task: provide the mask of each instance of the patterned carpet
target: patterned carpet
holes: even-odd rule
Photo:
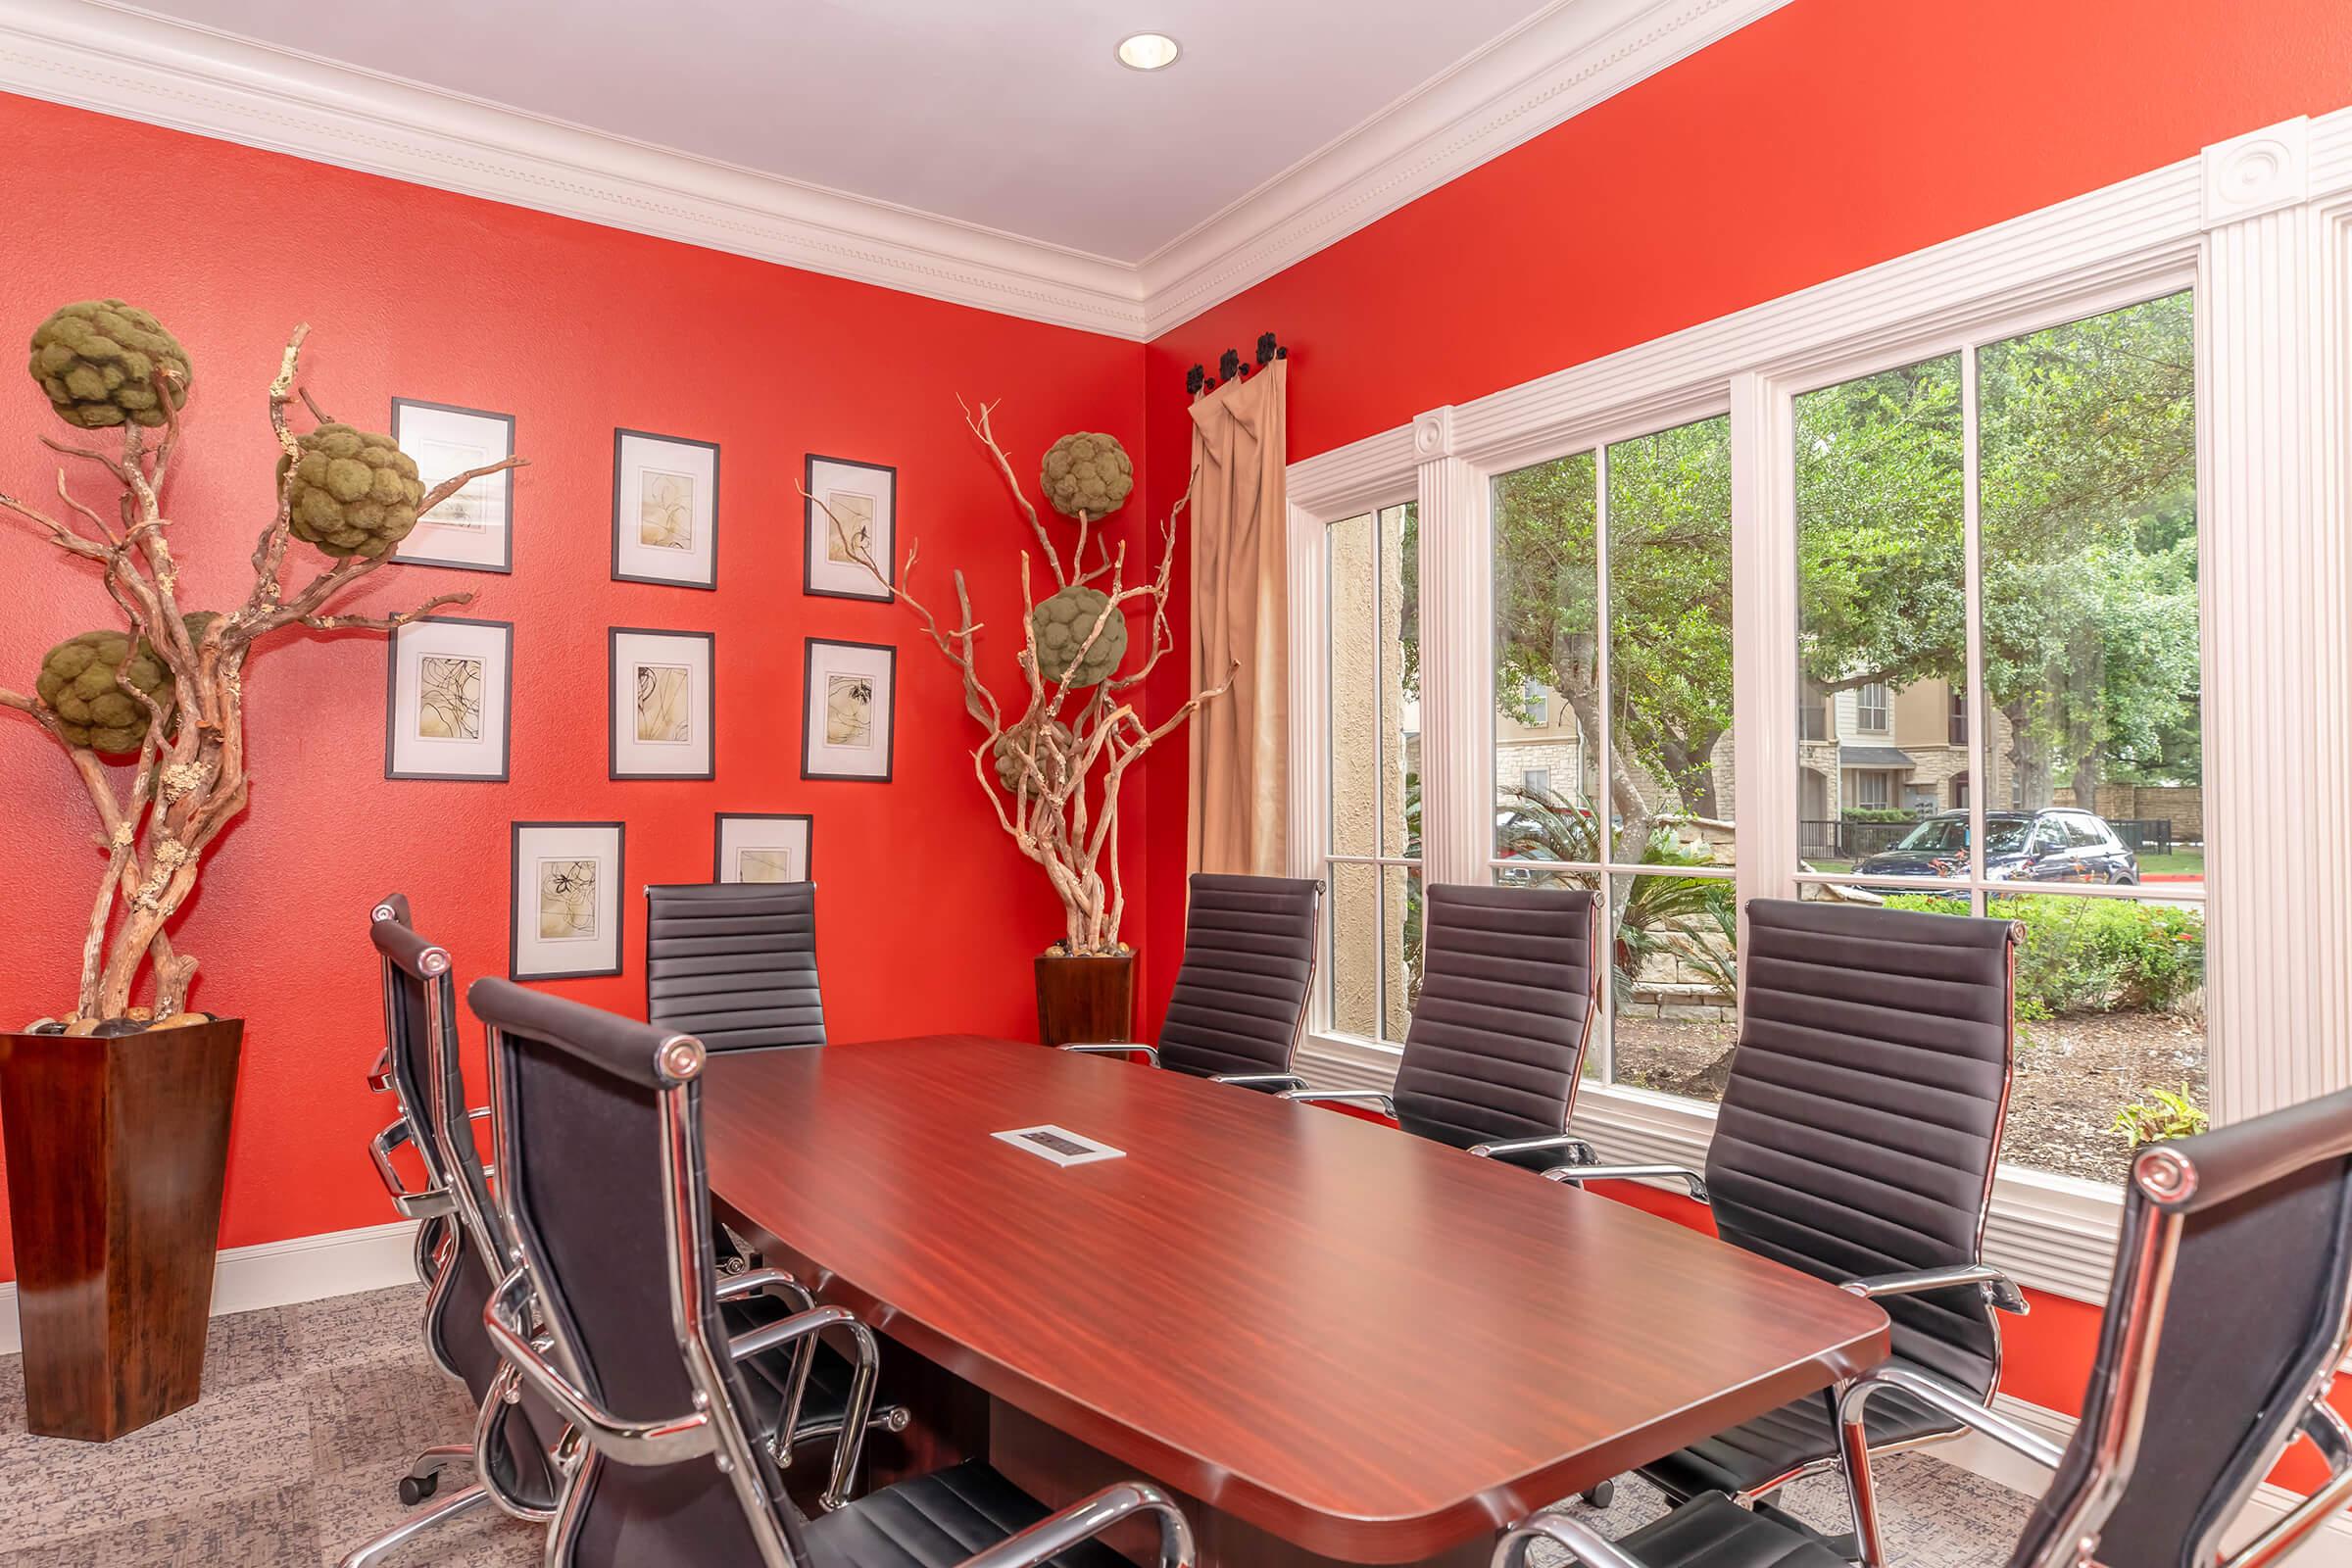
[[[394,1488],[416,1449],[470,1438],[471,1416],[461,1389],[429,1363],[418,1330],[422,1289],[408,1288],[214,1319],[208,1348],[205,1396],[198,1405],[106,1446],[40,1439],[24,1433],[19,1358],[0,1356],[0,1568],[324,1568],[403,1516]],[[1962,1568],[2002,1562],[2025,1517],[2028,1499],[1922,1454],[1893,1458],[1881,1472],[1890,1545],[1906,1568]],[[486,1508],[439,1528],[389,1560],[386,1568],[528,1568],[539,1561],[542,1533]],[[1818,1480],[1789,1489],[1788,1506],[1822,1528],[1843,1528],[1842,1491]],[[1603,1530],[1617,1536],[1663,1511],[1662,1501],[1642,1484],[1624,1482]],[[1539,1564],[1560,1559],[1539,1546]]]

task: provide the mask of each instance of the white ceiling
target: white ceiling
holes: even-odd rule
[[[1538,13],[1571,9],[1587,0],[400,0],[391,4],[321,4],[317,0],[141,0],[144,10],[584,126],[1123,262],[1138,263]],[[1120,38],[1147,28],[1178,37],[1184,57],[1161,73],[1134,73],[1113,58]]]

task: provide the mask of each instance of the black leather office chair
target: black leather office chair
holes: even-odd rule
[[[1866,1439],[1872,1406],[1895,1397],[1927,1406],[2052,1470],[2052,1479],[2008,1561],[2010,1568],[2268,1568],[2285,1559],[2352,1499],[2352,1431],[2326,1399],[2352,1340],[2352,1095],[2344,1092],[2212,1133],[2144,1150],[2134,1161],[2099,1348],[2073,1440],[2064,1449],[1983,1406],[1975,1390],[1917,1368],[1891,1365],[1856,1381],[1841,1396],[1840,1430],[1857,1538],[1833,1545],[1774,1509],[1746,1510],[1711,1492],[1615,1544],[1568,1514],[1540,1513],[1504,1535],[1492,1568],[1522,1568],[1530,1543],[1553,1541],[1590,1568],[1841,1568],[1853,1554],[1870,1568],[1886,1568]],[[2281,1453],[2298,1436],[2310,1442],[2328,1465],[2330,1478],[2252,1542],[2225,1559],[2221,1540]]]
[[[1284,1098],[1304,1102],[1354,1102],[1376,1105],[1407,1132],[1536,1170],[1557,1164],[1564,1152],[1590,1161],[1592,1150],[1567,1132],[1597,1004],[1598,930],[1595,893],[1585,889],[1434,884],[1424,892],[1424,977],[1391,1092],[1292,1090]]]
[[[436,1259],[452,1226],[450,1196],[428,1180],[423,1188],[409,1188],[392,1155],[401,1147],[421,1149],[426,1138],[422,1085],[404,1086],[395,1072],[391,1043],[395,1032],[391,1016],[391,970],[386,961],[382,985],[385,1009],[385,1043],[367,1078],[372,1092],[393,1097],[397,1114],[370,1142],[369,1156],[398,1216],[420,1219],[414,1248],[414,1261],[419,1283],[431,1284],[438,1266]],[[370,921],[392,920],[405,927],[413,924],[410,903],[403,894],[389,894],[370,910]]]
[[[559,1493],[565,1423],[542,1399],[520,1389],[492,1348],[481,1318],[493,1284],[504,1274],[512,1248],[491,1202],[489,1182],[475,1142],[457,1043],[450,956],[414,931],[406,899],[394,894],[376,906],[369,932],[382,965],[387,1041],[379,1071],[402,1104],[402,1120],[377,1138],[371,1152],[400,1210],[435,1225],[424,1318],[425,1343],[437,1365],[466,1386],[479,1414],[471,1444],[428,1446],[399,1483],[401,1500],[412,1507],[436,1494],[444,1470],[470,1463],[478,1479],[343,1556],[341,1568],[366,1568],[436,1525],[491,1503],[526,1521],[550,1521]],[[424,1189],[405,1189],[390,1163],[389,1151],[404,1142],[414,1147],[426,1176]]]
[[[566,1414],[589,1446],[566,1490],[546,1560],[549,1568],[610,1568],[658,1563],[669,1568],[944,1568],[980,1556],[990,1568],[1117,1568],[1122,1560],[1091,1538],[1140,1511],[1159,1517],[1166,1568],[1191,1568],[1195,1550],[1184,1517],[1157,1488],[1119,1484],[1054,1515],[983,1462],[965,1463],[849,1501],[861,1420],[852,1419],[818,1516],[806,1519],[783,1493],[779,1475],[746,1422],[741,1359],[829,1331],[851,1336],[858,1351],[853,1417],[871,1400],[877,1351],[873,1334],[845,1307],[817,1306],[731,1340],[720,1322],[721,1299],[763,1288],[760,1273],[720,1281],[713,1268],[699,1100],[706,1050],[697,1039],[485,978],[468,991],[471,1006],[490,1033],[502,1192],[522,1260],[494,1297],[491,1327],[501,1352],[528,1383]],[[535,1298],[546,1333],[543,1350],[522,1311]]]
[[[1983,1241],[2012,1076],[2016,927],[2011,922],[1814,902],[1759,900],[1749,903],[1740,1034],[1704,1174],[1665,1165],[1557,1168],[1545,1174],[1570,1182],[1621,1176],[1679,1177],[1712,1211],[1719,1236],[1750,1250],[1882,1300],[1892,1320],[1892,1366],[1932,1374],[1987,1405],[1998,1382],[2001,1345],[1994,1308],[2025,1312],[2023,1294],[1983,1259]],[[1838,1427],[1831,1395],[1811,1396],[1669,1456],[1641,1472],[1677,1499],[1720,1492],[1746,1503],[1837,1462]],[[1944,1409],[1894,1392],[1872,1405],[1872,1448],[1881,1453],[1959,1437],[1964,1426]]]
[[[712,1052],[824,1045],[825,1032],[815,955],[813,883],[648,885],[647,957],[648,1018],[655,1023],[694,1034]]]
[[[1166,1069],[1265,1091],[1303,1086],[1293,1061],[1314,974],[1323,885],[1317,880],[1200,873],[1190,876],[1184,954],[1157,1044],[1074,1042],[1060,1049],[1084,1054],[1138,1054]]]

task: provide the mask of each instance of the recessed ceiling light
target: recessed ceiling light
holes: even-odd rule
[[[1176,62],[1182,49],[1174,38],[1161,33],[1144,32],[1127,37],[1118,44],[1116,54],[1121,63],[1134,70],[1148,72],[1160,70]]]

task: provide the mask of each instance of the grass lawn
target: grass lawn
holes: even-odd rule
[[[2192,876],[2201,878],[2204,871],[2204,859],[2202,849],[2180,849],[2169,854],[2143,853],[2137,858],[2141,876]]]

